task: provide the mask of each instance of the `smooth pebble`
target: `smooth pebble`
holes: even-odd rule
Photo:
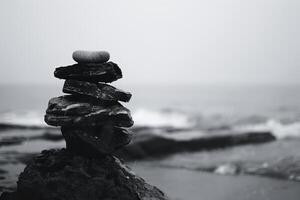
[[[110,56],[108,52],[104,51],[92,51],[78,50],[73,52],[72,57],[74,60],[75,61],[79,63],[103,63],[107,62],[110,58]]]

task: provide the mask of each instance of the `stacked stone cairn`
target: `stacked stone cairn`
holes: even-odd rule
[[[49,102],[45,117],[45,122],[50,125],[55,126],[61,126],[61,130],[66,142],[66,149],[76,154],[95,157],[112,153],[116,150],[126,145],[131,141],[132,133],[124,127],[130,127],[134,124],[129,110],[121,105],[118,101],[128,102],[132,95],[128,92],[123,91],[107,84],[122,78],[122,72],[118,65],[112,62],[108,62],[110,56],[108,52],[102,51],[75,51],[72,58],[78,63],[70,66],[59,67],[54,71],[54,76],[61,79],[66,79],[63,88],[63,92],[71,95],[68,95],[52,98]]]
[[[78,64],[56,68],[54,74],[56,78],[65,79],[63,90],[67,95],[50,99],[44,121],[51,126],[61,126],[61,130],[66,142],[66,149],[59,149],[45,150],[30,161],[18,179],[16,191],[12,192],[5,192],[1,195],[0,200],[98,200],[102,199],[111,200],[117,199],[122,200],[168,200],[163,192],[154,186],[150,185],[136,175],[116,157],[112,153],[130,142],[132,134],[127,128],[132,126],[133,122],[129,110],[121,105],[118,101],[129,102],[131,94],[118,89],[110,85],[106,84],[122,78],[122,73],[117,64],[108,61],[110,57],[108,53],[103,51],[94,52],[84,51],[74,51],[73,58]]]

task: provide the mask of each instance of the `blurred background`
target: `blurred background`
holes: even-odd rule
[[[48,127],[42,120],[50,98],[62,95],[63,81],[53,77],[54,68],[73,64],[72,53],[76,49],[93,50],[105,50],[111,53],[111,60],[119,65],[123,72],[123,77],[112,85],[133,93],[132,101],[123,105],[130,109],[135,123],[133,130],[137,133],[130,147],[139,147],[142,152],[133,152],[129,149],[125,152],[119,152],[133,169],[151,183],[157,185],[171,197],[178,199],[197,199],[202,195],[204,199],[238,199],[242,196],[248,199],[257,199],[296,198],[300,193],[300,159],[299,155],[300,119],[300,73],[299,62],[300,29],[298,25],[300,2],[295,0],[256,0],[248,1],[222,0],[200,1],[187,0],[183,1],[172,0],[133,1],[99,1],[59,0],[46,1],[30,0],[25,1],[11,0],[0,2],[0,56],[0,95],[0,191],[10,190],[15,187],[17,176],[23,169],[30,158],[46,148],[60,148],[66,146],[58,129]],[[146,146],[165,144],[156,149],[142,149]],[[239,176],[219,176],[221,175],[241,175]]]

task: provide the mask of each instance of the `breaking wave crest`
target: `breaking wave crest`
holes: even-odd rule
[[[190,128],[194,126],[193,120],[186,114],[180,112],[169,110],[156,110],[140,109],[134,112],[133,113],[133,118],[135,122],[135,126],[140,126],[153,127],[157,128],[158,127],[163,127],[184,128]]]
[[[234,127],[235,130],[242,131],[246,131],[257,132],[268,131],[272,133],[277,139],[292,138],[296,138],[300,137],[300,122],[287,123],[287,124],[281,122],[273,119],[270,119],[265,122],[266,123],[261,123],[249,125],[238,126]]]
[[[13,127],[11,128],[18,127],[30,128],[32,127],[37,128],[35,127],[44,128],[45,128],[49,126],[44,122],[43,118],[44,120],[43,114],[37,111],[34,111],[30,110],[32,111],[13,112],[5,112],[0,114],[0,125],[3,127]]]

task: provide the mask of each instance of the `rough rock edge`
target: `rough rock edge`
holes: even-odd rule
[[[167,200],[168,198],[157,188],[148,184],[141,178],[136,175],[116,157],[110,155],[103,158],[90,158],[74,155],[64,149],[59,150],[45,150],[39,156],[35,157],[19,176],[17,190],[12,193],[3,193],[0,200],[23,200],[27,199],[34,200],[78,200],[83,199],[96,200],[103,199],[142,200]]]
[[[92,63],[86,64],[78,63],[73,65],[67,66],[57,67],[55,70],[54,75],[56,78],[63,79],[69,79],[85,81],[92,82],[96,82],[94,83],[101,82],[110,83],[119,79],[122,78],[122,72],[118,65],[116,63],[110,62],[106,62],[108,63]]]
[[[102,83],[93,83],[68,79],[68,80],[65,81],[63,88],[63,92],[66,93],[77,95],[84,95],[89,96],[93,98],[95,98],[101,101],[114,101],[112,102],[118,101],[129,102],[131,98],[132,94],[116,88],[110,85]]]

